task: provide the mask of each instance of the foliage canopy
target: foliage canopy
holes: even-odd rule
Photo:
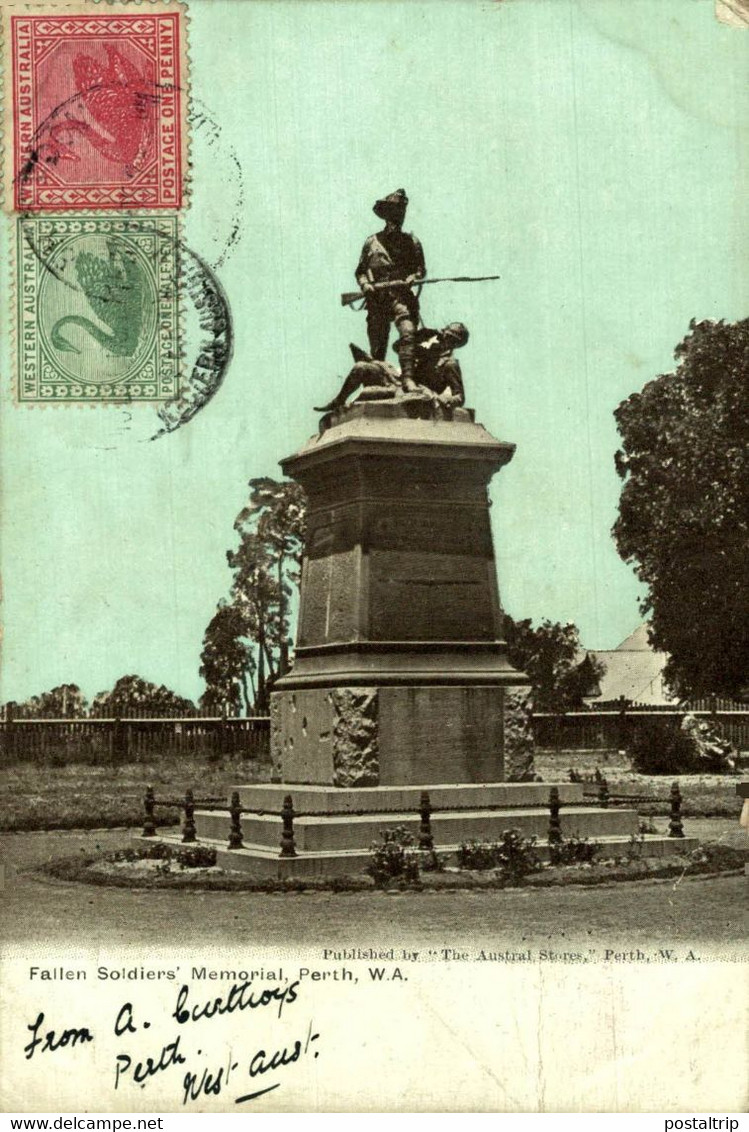
[[[677,370],[658,377],[619,405],[614,414],[623,445],[616,455],[616,469],[624,482],[613,532],[619,553],[648,588],[640,610],[649,617],[651,644],[670,655],[664,676],[680,697],[718,693],[730,696],[746,695],[749,685],[749,603],[747,599],[749,532],[749,323],[748,319],[736,323],[691,321],[689,333],[676,349]]]
[[[229,601],[222,601],[205,632],[201,657],[201,674],[206,681],[206,690],[201,702],[213,709],[224,704],[235,710],[239,703],[239,687],[244,697],[246,710],[267,711],[269,685],[286,670],[288,662],[290,604],[293,588],[299,581],[305,529],[306,498],[299,484],[260,477],[249,481],[250,499],[236,519],[233,527],[239,536],[238,548],[227,551],[227,560],[234,576]],[[252,686],[251,697],[246,684],[248,675]]]
[[[516,621],[505,614],[504,633],[510,662],[529,677],[533,688],[535,710],[555,712],[571,710],[582,706],[584,696],[605,671],[604,663],[589,653],[583,658],[577,627],[571,623],[563,624],[545,619],[535,628],[530,619]]]
[[[156,685],[136,675],[129,675],[119,678],[111,690],[98,693],[91,704],[90,716],[102,718],[114,718],[173,717],[195,715],[195,706],[191,701],[178,695],[163,685]]]

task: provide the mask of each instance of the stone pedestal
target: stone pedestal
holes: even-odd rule
[[[419,844],[427,814],[433,842],[441,856],[454,860],[465,840],[497,841],[508,828],[536,841],[539,854],[550,855],[549,834],[595,838],[615,853],[627,847],[639,828],[635,810],[597,808],[585,802],[582,784],[559,783],[552,800],[549,783],[534,782],[529,681],[508,664],[501,638],[501,616],[490,527],[487,488],[492,475],[512,458],[515,446],[495,440],[465,409],[437,418],[424,402],[405,400],[361,403],[323,420],[322,432],[282,465],[307,491],[309,531],[302,576],[297,650],[292,670],[277,683],[271,698],[271,746],[275,782],[235,787],[239,804],[194,812],[200,842],[216,848],[220,867],[280,878],[361,873],[383,829],[403,827]],[[692,849],[695,840],[648,836],[648,855]]]
[[[308,537],[302,574],[296,655],[292,671],[278,682],[271,698],[271,748],[277,782],[353,787],[501,781],[529,777],[532,765],[528,681],[508,663],[501,638],[501,613],[489,516],[488,484],[493,474],[513,457],[514,445],[495,440],[464,408],[436,415],[430,403],[405,400],[356,404],[324,419],[320,433],[281,466],[304,487],[308,497]]]

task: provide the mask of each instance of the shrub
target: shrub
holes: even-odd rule
[[[717,871],[741,869],[747,862],[747,853],[745,849],[738,849],[731,846],[715,843],[702,843],[689,854],[694,866]]]
[[[553,842],[549,847],[551,864],[557,866],[563,866],[579,864],[592,864],[600,850],[600,845],[595,842],[590,842],[587,838],[583,839],[572,837],[555,844]]]
[[[188,844],[177,847],[157,841],[150,844],[137,846],[137,848],[129,847],[113,851],[107,858],[114,862],[135,862],[139,860],[157,860],[163,862],[163,871],[169,872],[172,863],[178,864],[182,869],[211,867],[216,864],[216,848],[194,844]]]
[[[420,850],[418,860],[419,865],[422,872],[443,872],[446,866],[447,856],[438,854],[434,848],[427,850]]]
[[[627,752],[632,762],[633,768],[640,773],[653,775],[689,773],[698,769],[694,746],[688,735],[679,728],[677,719],[640,719],[633,729],[628,745]]]
[[[461,843],[457,853],[457,861],[459,869],[472,870],[487,870],[497,867],[497,851],[499,847],[497,843],[482,843],[475,841]]]
[[[505,882],[511,885],[518,885],[527,874],[538,870],[541,866],[535,851],[535,837],[524,838],[517,829],[504,830],[499,842],[489,843],[468,842],[461,844],[457,855],[459,867],[463,869],[481,870],[495,868],[500,871]]]
[[[386,888],[395,882],[403,886],[416,884],[419,879],[419,861],[413,846],[413,836],[403,827],[396,828],[382,831],[382,843],[373,843],[371,850],[371,859],[366,871],[377,887]]]
[[[174,858],[182,869],[207,867],[215,866],[217,857],[216,848],[196,844],[192,845],[183,845],[174,855]]]

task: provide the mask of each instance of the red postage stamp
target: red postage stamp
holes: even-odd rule
[[[92,5],[78,3],[70,6],[19,7],[6,13],[9,96],[5,119],[12,119],[13,137],[12,202],[18,211],[181,207],[184,190],[186,112],[184,30],[185,13],[180,4]]]

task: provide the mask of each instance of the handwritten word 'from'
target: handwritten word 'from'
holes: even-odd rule
[[[24,1048],[26,1059],[31,1059],[37,1049],[41,1046],[40,1053],[51,1052],[70,1046],[74,1046],[79,1043],[83,1044],[94,1041],[94,1035],[85,1027],[64,1029],[58,1037],[54,1030],[49,1030],[43,1038],[39,1036],[39,1032],[44,1022],[45,1014],[41,1011],[33,1024],[29,1024],[27,1028],[32,1034],[32,1038]]]

